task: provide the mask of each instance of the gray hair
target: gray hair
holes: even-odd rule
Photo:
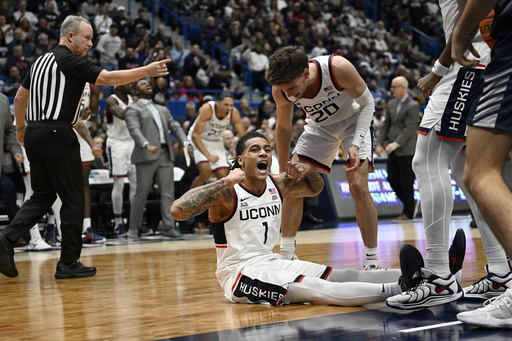
[[[86,19],[80,16],[73,16],[71,15],[66,17],[66,18],[61,25],[60,30],[60,37],[66,36],[69,32],[77,33],[79,29],[81,21],[82,22],[84,22],[90,25],[92,24]]]

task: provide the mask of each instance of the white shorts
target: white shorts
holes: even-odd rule
[[[453,112],[468,111],[476,94],[479,89],[477,87],[473,89],[469,95],[464,92],[460,92],[461,83],[468,84],[468,80],[464,78],[464,74],[459,74],[461,69],[461,65],[457,63],[453,63],[449,71],[439,82],[433,89],[433,93],[430,97],[420,124],[420,134],[433,128],[440,133],[442,123],[441,119],[445,116],[444,124],[449,126],[450,122],[449,117]],[[481,57],[480,62],[481,65],[487,65],[490,60],[490,50],[488,46],[485,42],[481,42],[472,44],[479,53]],[[458,98],[464,99],[457,104],[458,108],[464,103],[464,109],[454,110],[454,106]],[[460,123],[461,127],[466,125],[465,119],[467,115],[464,116],[464,121]],[[474,82],[473,78],[470,82]],[[466,56],[469,54],[466,51]],[[483,69],[481,67],[476,69]]]
[[[131,158],[134,147],[134,143],[133,139],[128,140],[120,141],[110,138],[107,138],[107,154],[109,162],[109,170],[110,176],[125,176],[129,173],[135,173],[135,166],[131,162]]]
[[[223,144],[223,140],[218,140],[214,141],[202,139],[203,144],[207,151],[212,155],[219,155],[219,159],[215,164],[210,163],[210,167],[212,171],[215,171],[222,168],[229,168],[230,166],[226,157],[226,151]],[[203,162],[209,162],[205,155],[200,152],[197,148],[195,148],[193,153],[196,165]]]
[[[358,115],[353,115],[347,119],[328,126],[320,126],[312,124],[307,124],[304,131],[298,140],[293,153],[297,153],[298,157],[303,161],[313,164],[313,165],[330,173],[332,163],[342,144],[345,151],[348,151],[352,143],[356,126]],[[373,164],[373,126],[367,131],[359,150],[359,156],[362,163],[368,158],[371,166]]]
[[[78,132],[74,129],[76,135],[80,144],[80,154],[82,162],[83,163],[92,163],[94,160],[94,155],[92,154],[92,150],[89,144],[80,136]]]
[[[25,173],[30,173],[30,163],[27,156],[26,151],[24,146],[21,146],[22,150],[22,154],[24,158],[23,162],[23,166]]]
[[[224,281],[223,287],[226,298],[235,303],[257,303],[277,305],[282,304],[281,299],[287,294],[289,283],[300,282],[304,276],[313,277],[324,279],[330,274],[332,268],[327,266],[309,262],[297,260],[286,260],[277,254],[273,254],[269,258],[257,261],[242,267],[240,271],[233,273],[229,279]]]

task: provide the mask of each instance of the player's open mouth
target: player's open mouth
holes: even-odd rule
[[[268,166],[268,161],[260,161],[257,166],[258,169],[262,171],[266,171]]]

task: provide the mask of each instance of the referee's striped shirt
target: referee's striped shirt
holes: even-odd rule
[[[35,61],[30,70],[22,85],[24,88],[29,89],[29,101],[27,111],[27,121],[42,121],[55,120],[68,122],[73,125],[77,123],[81,99],[86,81],[94,85],[98,76],[103,69],[93,64],[87,58],[73,54],[65,45],[59,45],[55,48],[47,52],[41,56]]]

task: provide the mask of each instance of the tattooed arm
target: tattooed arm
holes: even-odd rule
[[[295,197],[310,197],[318,195],[323,190],[324,182],[320,174],[313,169],[309,164],[301,162],[295,162],[289,161],[287,165],[286,172],[281,174],[276,177],[276,180],[283,191],[285,198],[286,196]]]
[[[245,178],[245,173],[240,169],[235,169],[227,176],[213,183],[191,189],[180,198],[175,200],[171,208],[171,215],[177,220],[182,221],[200,214],[208,209],[213,209],[223,216],[230,213],[234,204],[232,187],[241,181]]]

